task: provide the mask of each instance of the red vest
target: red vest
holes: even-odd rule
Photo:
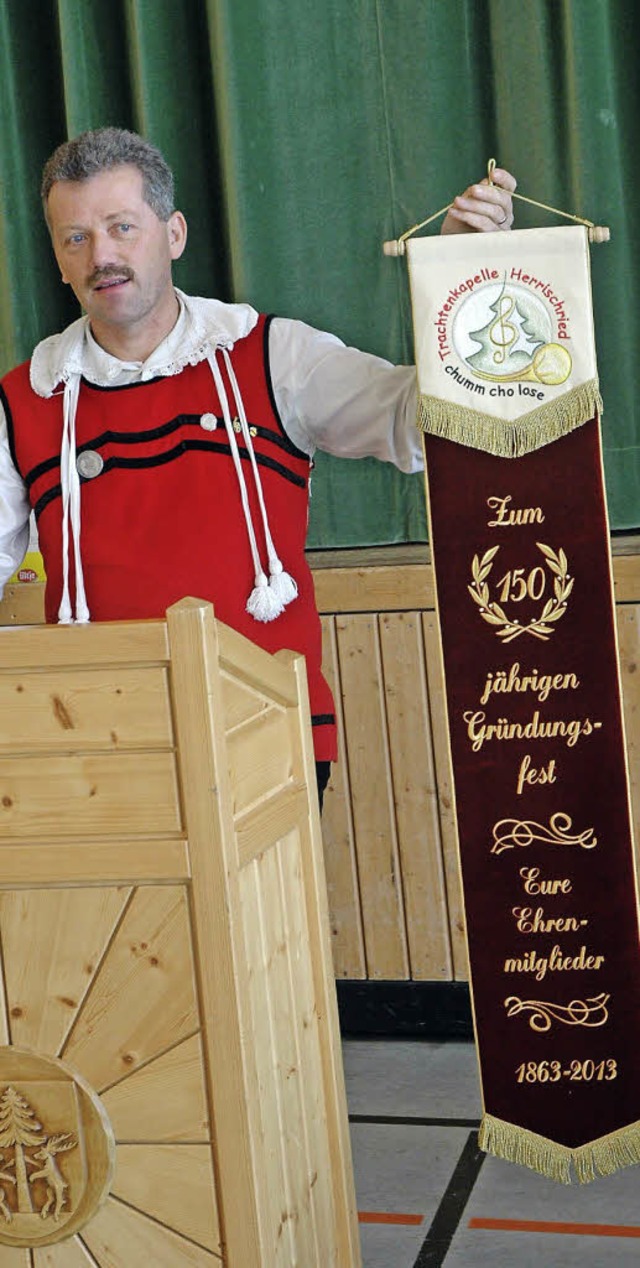
[[[87,600],[93,620],[158,618],[178,599],[189,594],[212,601],[218,618],[270,652],[288,647],[306,656],[316,760],[333,760],[336,755],[335,715],[331,692],[321,673],[321,631],[311,574],[304,555],[308,513],[310,459],[286,437],[273,399],[268,366],[268,320],[261,318],[251,334],[237,343],[231,355],[250,426],[273,540],[284,567],[297,581],[298,596],[274,622],[256,622],[244,609],[254,582],[254,572],[237,480],[214,381],[207,361],[185,368],[180,374],[122,388],[101,388],[82,381],[76,417],[77,452],[97,451],[104,463],[96,477],[83,479],[81,551]],[[26,484],[37,519],[39,540],[47,576],[46,619],[55,622],[62,590],[60,451],[62,428],[62,390],[46,400],[32,393],[27,362],[2,379],[13,460]],[[265,566],[267,558],[251,465],[239,434],[238,442],[260,554]],[[218,416],[216,430],[203,430],[199,421],[205,413]],[[219,362],[231,409],[234,398],[221,357]]]

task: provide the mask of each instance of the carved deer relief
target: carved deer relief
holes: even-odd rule
[[[55,1155],[75,1148],[78,1140],[72,1133],[50,1136],[39,1150],[35,1152],[33,1158],[26,1158],[28,1165],[36,1167],[39,1161],[43,1163],[42,1168],[31,1173],[29,1178],[31,1183],[38,1179],[43,1179],[47,1187],[47,1198],[40,1212],[41,1218],[46,1219],[53,1205],[53,1219],[58,1221],[64,1205],[68,1184],[64,1179],[55,1162]]]

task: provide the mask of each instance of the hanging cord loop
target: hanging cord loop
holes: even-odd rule
[[[544,203],[529,198],[514,191],[511,197],[543,210],[548,211],[583,225],[587,228],[589,241],[595,243],[607,242],[610,238],[610,231],[608,227],[595,225],[592,221],[572,214]],[[426,227],[440,217],[446,214],[453,204],[449,203],[423,221],[414,225],[397,239],[383,242],[383,254],[394,257],[405,255],[405,242],[419,230]],[[493,175],[496,165],[495,158],[490,158],[487,167],[487,177],[489,186],[493,185]]]

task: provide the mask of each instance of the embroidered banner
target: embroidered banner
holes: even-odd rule
[[[421,400],[421,423],[423,430],[507,457],[518,456],[551,441],[590,418],[600,409],[592,316],[587,235],[582,228],[571,227],[496,234],[481,241],[486,254],[480,265],[476,235],[410,241],[407,245],[414,319],[416,359],[420,384],[425,385]]]
[[[480,1144],[486,1150],[566,1182],[585,1181],[640,1159],[640,956],[633,848],[599,428],[586,233],[572,228],[409,242],[408,249],[419,379],[422,398],[431,535],[440,619],[475,1022],[484,1105]]]

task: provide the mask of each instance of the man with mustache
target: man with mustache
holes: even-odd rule
[[[172,285],[172,264],[184,251],[187,235],[185,217],[174,207],[172,174],[160,152],[143,138],[121,129],[107,128],[85,133],[59,147],[45,165],[41,194],[57,263],[86,315],[37,346],[30,361],[7,374],[0,387],[0,585],[20,563],[27,545],[29,512],[34,509],[47,577],[47,621],[160,617],[171,603],[188,593],[213,601],[217,617],[271,652],[287,646],[306,656],[319,787],[323,787],[337,750],[332,696],[321,672],[321,635],[311,576],[304,554],[311,461],[316,447],[341,456],[371,455],[413,472],[422,466],[421,442],[416,427],[416,372],[344,346],[337,338],[296,321],[261,316],[251,306],[185,296]],[[497,169],[493,184],[472,185],[453,202],[442,232],[489,231],[511,227],[513,177]]]

